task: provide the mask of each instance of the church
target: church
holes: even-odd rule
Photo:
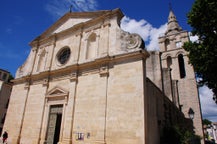
[[[189,40],[188,32],[183,30],[179,25],[173,12],[170,10],[168,21],[167,29],[163,36],[159,36],[159,43],[160,51],[147,51],[144,42],[138,34],[134,34],[123,31],[120,27],[120,21],[124,15],[120,9],[115,9],[111,10],[107,10],[87,12],[68,12],[30,43],[31,49],[28,57],[23,65],[18,68],[12,91],[4,128],[9,134],[8,142],[14,144],[130,144],[161,144],[162,130],[165,126],[179,124],[177,123],[186,124],[187,120],[194,128],[195,133],[203,138],[203,133],[200,106],[197,87],[193,67],[188,62],[187,52],[182,47],[183,43]],[[193,114],[194,117],[190,118],[188,114]]]
[[[5,120],[6,115],[10,97],[12,88],[12,83],[10,83],[10,72],[6,71],[7,70],[0,69],[0,134],[1,136],[3,132],[2,131]]]

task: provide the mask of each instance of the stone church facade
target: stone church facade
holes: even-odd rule
[[[0,69],[0,136],[2,133],[4,132],[2,132],[6,116],[7,110],[9,103],[12,87],[12,83],[9,80],[10,72],[6,71],[7,70]]]
[[[196,85],[192,67],[187,64],[186,52],[180,48],[172,51],[172,47],[175,39],[183,42],[188,39],[186,33],[175,27],[175,35],[168,22],[168,30],[164,36],[159,38],[160,52],[146,52],[144,43],[139,35],[126,32],[120,29],[120,21],[123,15],[120,9],[114,9],[114,10],[90,12],[69,12],[62,17],[44,32],[30,43],[31,47],[31,51],[26,61],[17,71],[12,92],[4,129],[8,131],[9,135],[8,141],[14,144],[79,144],[83,143],[88,144],[160,144],[161,129],[167,124],[175,123],[187,117],[188,109],[191,108],[195,111],[195,117],[193,121],[195,127],[196,133],[202,135],[201,117],[198,97]],[[186,62],[179,67],[183,68],[184,64],[188,66],[185,70],[180,70],[186,73],[181,79],[179,76],[177,63]],[[182,109],[183,113],[179,110]],[[174,18],[172,24],[174,24]]]

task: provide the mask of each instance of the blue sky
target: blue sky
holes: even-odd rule
[[[106,10],[120,8],[123,12],[130,20],[134,19],[136,22],[140,22],[135,26],[143,27],[144,31],[148,26],[150,32],[150,28],[158,28],[166,23],[169,12],[169,0],[152,0],[148,1],[140,0],[131,0],[127,1],[119,0],[39,0],[22,0],[16,1],[12,0],[8,0],[2,2],[0,6],[1,24],[0,22],[0,52],[0,68],[10,71],[14,76],[17,69],[25,60],[29,52],[30,48],[28,44],[35,38],[43,32],[65,13],[69,10],[70,5],[72,5],[72,11],[83,11]],[[187,22],[186,13],[190,10],[194,0],[189,0],[185,2],[181,0],[170,0],[173,10],[176,15],[179,22],[182,28],[186,30],[190,30],[191,29]],[[143,37],[148,37],[150,34],[145,34],[147,35]]]
[[[146,1],[142,0],[131,0],[127,1],[121,0],[20,0],[18,1],[10,0],[1,1],[0,10],[1,21],[0,26],[0,68],[9,71],[14,77],[18,67],[22,65],[27,57],[30,50],[29,42],[30,42],[42,33],[49,27],[59,18],[69,11],[70,4],[73,12],[81,11],[110,10],[112,9],[120,8],[125,15],[122,21],[121,27],[127,31],[140,34],[144,40],[148,49],[157,49],[157,37],[165,31],[167,20],[169,13],[169,3],[170,3],[180,25],[185,30],[191,31],[191,27],[187,23],[187,19],[186,15],[190,10],[195,0],[150,0]],[[217,122],[217,111],[216,104],[212,100],[212,92],[205,86],[199,89],[202,108],[203,117]]]

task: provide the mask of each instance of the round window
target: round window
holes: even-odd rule
[[[57,56],[57,59],[60,64],[64,64],[69,60],[71,52],[69,48],[67,47],[68,48],[64,48],[61,50],[60,51]]]

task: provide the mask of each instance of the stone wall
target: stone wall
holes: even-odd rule
[[[149,144],[157,144],[162,143],[163,140],[160,138],[166,133],[163,133],[164,128],[169,127],[173,127],[177,126],[188,129],[191,131],[193,130],[192,123],[190,119],[186,119],[184,115],[168,97],[164,95],[160,89],[151,81],[147,78],[146,80],[147,88],[147,102],[146,100],[147,108],[147,114],[146,119],[147,121],[146,126],[147,124],[146,131],[147,131],[149,135],[146,139],[146,143]]]

